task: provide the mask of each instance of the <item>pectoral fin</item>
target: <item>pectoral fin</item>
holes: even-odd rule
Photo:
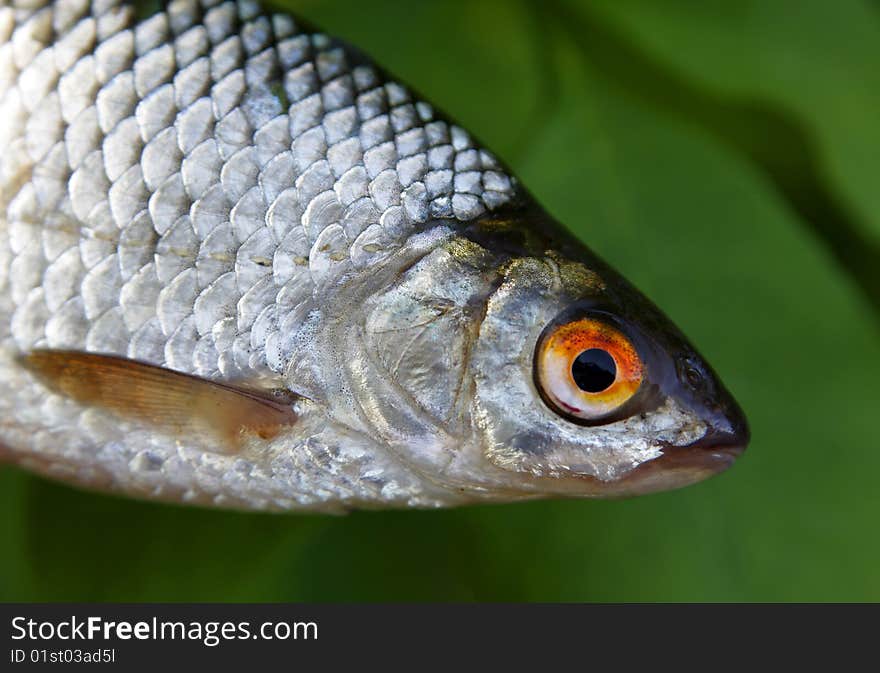
[[[19,357],[21,364],[54,391],[67,396],[81,404],[109,410],[122,417],[136,420],[178,437],[199,433],[213,435],[222,440],[222,446],[231,453],[239,448],[244,435],[251,434],[270,440],[284,427],[295,423],[298,417],[291,405],[296,398],[293,394],[251,389],[205,379],[122,357],[67,350],[34,350]]]

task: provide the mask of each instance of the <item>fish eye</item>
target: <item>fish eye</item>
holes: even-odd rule
[[[616,411],[637,392],[643,380],[643,364],[633,344],[620,330],[601,319],[589,317],[562,324],[551,324],[539,340],[536,353],[535,366],[536,383],[544,400],[554,411],[576,422],[587,423],[601,422]]]

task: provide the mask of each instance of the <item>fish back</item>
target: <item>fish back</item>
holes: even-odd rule
[[[445,218],[467,220],[511,201],[516,187],[490,154],[476,147],[470,137],[354,51],[284,15],[263,13],[256,3],[180,0],[141,20],[134,5],[113,1],[33,0],[0,6],[0,307],[8,318],[0,326],[9,349],[64,348],[121,355],[204,377],[236,377],[284,370],[287,356],[282,336],[303,321],[301,306],[345,277],[378,263],[426,221]]]

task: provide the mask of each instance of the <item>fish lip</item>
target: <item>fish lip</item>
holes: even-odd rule
[[[679,467],[692,466],[710,470],[714,473],[722,472],[730,467],[745,451],[749,443],[751,435],[750,430],[743,414],[740,412],[726,416],[724,425],[712,425],[702,437],[695,441],[684,445],[666,445],[661,447],[662,455],[651,462],[658,463],[668,466],[674,464]]]
[[[741,455],[747,447],[750,440],[750,430],[744,424],[731,430],[720,430],[712,427],[699,439],[689,444],[669,448],[684,451],[714,453],[721,453],[735,458]]]
[[[744,452],[751,437],[743,415],[739,417],[723,431],[712,426],[700,439],[685,445],[664,444],[660,448],[661,455],[640,465],[623,477],[614,490],[620,495],[628,496],[675,489],[699,482],[728,470]]]
[[[733,444],[732,438],[705,437],[686,446],[666,445],[660,447],[660,455],[639,465],[618,479],[605,483],[593,477],[581,477],[581,483],[585,486],[578,495],[613,497],[629,497],[678,489],[705,480],[729,469],[746,448],[744,444]]]
[[[655,469],[672,467],[683,468],[701,468],[714,473],[719,473],[729,468],[744,452],[747,446],[740,444],[715,443],[700,441],[684,446],[669,446],[661,448],[662,455],[645,464],[650,465]]]

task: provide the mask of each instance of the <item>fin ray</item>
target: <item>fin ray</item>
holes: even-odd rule
[[[158,429],[178,435],[205,433],[217,435],[232,452],[239,448],[243,434],[252,433],[264,439],[272,439],[283,427],[296,423],[297,415],[290,404],[296,395],[276,396],[271,392],[206,379],[119,356],[68,350],[37,349],[19,356],[19,362],[51,389],[82,404],[107,409],[121,416],[152,425]]]

